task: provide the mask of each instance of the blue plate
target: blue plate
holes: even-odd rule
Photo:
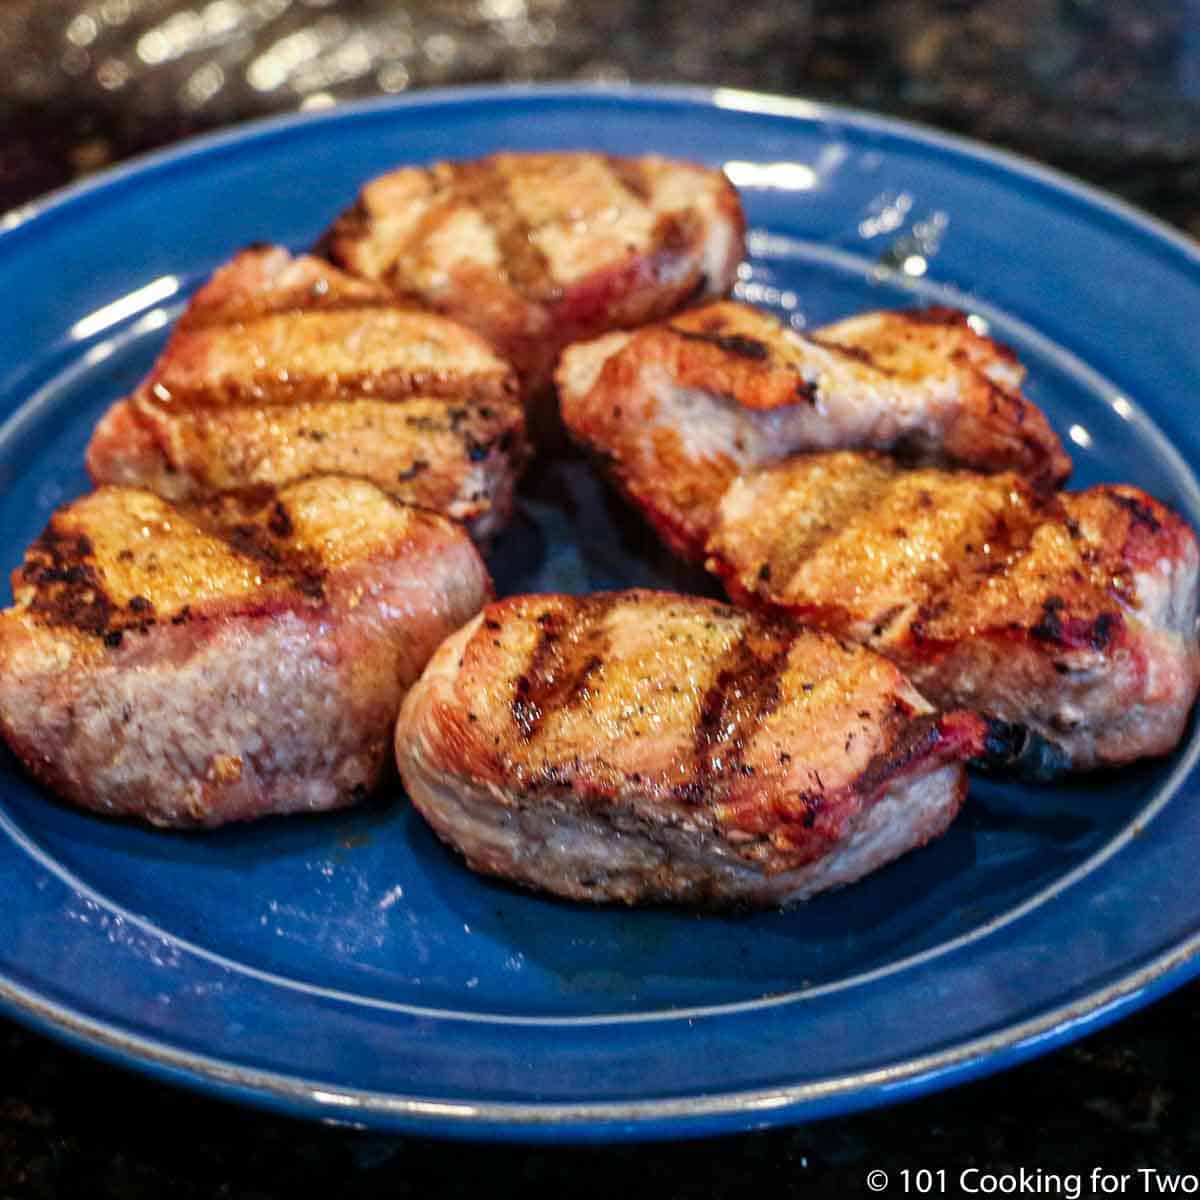
[[[391,1130],[551,1140],[684,1136],[814,1118],[901,1098],[1012,1064],[1126,1012],[1197,972],[1200,817],[1195,811],[1197,739],[1192,731],[1172,758],[1041,790],[976,781],[966,813],[945,838],[859,884],[796,909],[738,918],[580,907],[515,891],[470,874],[395,794],[343,815],[273,821],[201,837],[152,832],[71,812],[27,782],[10,757],[0,758],[0,1000],[16,1017],[102,1055],[211,1092],[309,1116]],[[1200,429],[1192,412],[1200,389],[1200,258],[1195,247],[1124,206],[1032,165],[929,132],[824,106],[740,92],[553,88],[434,93],[252,126],[152,158],[8,217],[0,234],[0,414],[0,569],[13,568],[54,507],[87,488],[81,455],[96,417],[146,371],[187,295],[216,264],[253,239],[309,245],[367,177],[395,164],[509,148],[592,147],[627,153],[655,150],[725,165],[744,195],[752,232],[741,295],[812,325],[867,308],[935,301],[960,306],[1017,349],[1030,368],[1029,390],[1074,451],[1077,484],[1124,479],[1151,490],[1200,525]],[[578,461],[540,465],[492,562],[501,591],[624,585],[711,587],[672,566]]]

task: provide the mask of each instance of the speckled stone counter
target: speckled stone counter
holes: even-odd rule
[[[723,84],[814,96],[911,117],[1019,150],[1113,190],[1200,237],[1200,2],[1196,0],[869,0],[863,3],[682,0],[452,0],[446,3],[306,0],[5,0],[0,5],[0,210],[143,150],[250,117],[375,93],[470,81],[583,78]],[[865,1195],[871,1169],[890,1173],[889,1195],[903,1194],[903,1171],[945,1169],[952,1185],[963,1168],[1063,1173],[1101,1168],[1135,1174],[1125,1194],[1137,1194],[1137,1168],[1200,1172],[1199,985],[1192,985],[1109,1029],[1005,1074],[900,1106],[794,1129],[690,1143],[575,1149],[473,1146],[384,1138],[299,1123],[217,1103],[111,1068],[0,1020],[0,1197],[429,1197],[467,1194],[733,1196],[769,1189],[784,1195]]]

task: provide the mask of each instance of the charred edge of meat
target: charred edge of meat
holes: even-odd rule
[[[1069,648],[1087,648],[1100,652],[1105,651],[1124,628],[1124,619],[1118,612],[1102,612],[1093,619],[1067,617],[1067,603],[1061,596],[1051,595],[1044,600],[1039,621],[1029,629],[1030,637],[1040,642],[1052,643]]]
[[[988,717],[986,721],[986,735],[982,752],[970,761],[970,765],[991,774],[996,774],[1034,783],[1053,782],[1071,771],[1071,756],[1063,747],[1022,725]]]
[[[1007,344],[981,334],[976,334],[970,325],[968,314],[952,307],[940,305],[934,305],[921,308],[903,310],[903,316],[918,324],[937,325],[965,328],[986,344],[999,356],[1011,362],[1016,362],[1018,358],[1015,350]]]
[[[364,235],[369,228],[371,217],[364,198],[360,195],[351,207],[342,213],[312,246],[309,252],[314,256],[336,264],[340,262],[336,249],[337,241],[358,238]]]
[[[798,380],[793,389],[796,396],[799,401],[813,406],[817,405],[819,389],[816,383],[805,379],[798,375]]]
[[[1126,510],[1130,515],[1132,524],[1142,525],[1152,533],[1157,533],[1161,531],[1162,525],[1158,518],[1148,505],[1135,497],[1128,496],[1115,491],[1110,491],[1107,496],[1113,503]]]
[[[36,589],[30,610],[51,624],[71,626],[84,632],[101,635],[111,632],[120,609],[107,592],[90,558],[94,549],[91,540],[85,534],[64,532],[53,519],[44,531],[31,546],[21,573],[24,580]]]
[[[684,340],[710,344],[727,353],[756,362],[767,362],[771,356],[770,346],[760,340],[740,334],[730,334],[685,330],[672,325],[669,328],[674,335]]]
[[[960,310],[944,305],[932,305],[924,307],[904,310],[902,316],[919,324],[950,326],[969,326],[967,315]]]
[[[911,718],[907,714],[907,704],[901,701],[897,706],[897,715],[906,721],[897,741],[878,754],[868,762],[857,785],[862,794],[869,796],[906,771],[911,765],[928,757],[943,739],[942,715],[931,713]]]
[[[102,638],[107,647],[113,650],[122,644],[125,632],[145,633],[157,623],[157,614],[151,601],[143,595],[133,595],[124,608],[113,600],[93,563],[86,561],[94,550],[90,539],[85,534],[63,534],[53,522],[31,547],[22,570],[22,578],[36,589],[29,610],[48,625],[69,627]]]

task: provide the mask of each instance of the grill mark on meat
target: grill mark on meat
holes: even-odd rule
[[[819,389],[817,382],[806,379],[794,365],[777,359],[769,343],[744,334],[734,333],[721,333],[721,322],[715,322],[700,330],[691,330],[672,325],[666,326],[670,333],[683,340],[712,345],[723,352],[751,362],[767,364],[772,368],[784,370],[797,376],[794,391],[798,401],[814,406],[818,401]],[[729,402],[736,407],[736,402],[730,396]]]
[[[914,717],[906,711],[895,711],[894,716],[901,729],[899,739],[869,761],[858,781],[857,790],[867,797],[873,798],[874,794],[891,783],[913,763],[927,759],[934,751],[943,736],[942,715],[934,713]]]
[[[1035,495],[1030,495],[1031,502],[1028,509],[1017,513],[1017,520],[1011,520],[1003,513],[996,514],[987,529],[979,548],[968,542],[963,548],[965,556],[961,568],[976,574],[980,587],[986,579],[1011,573],[1030,548],[1032,537],[1040,522],[1050,515],[1043,512],[1043,507]],[[990,547],[986,556],[982,550],[982,543]]]
[[[933,653],[947,643],[936,624],[952,606],[951,597],[959,597],[963,608],[969,609],[972,597],[990,588],[1006,589],[1008,580],[1020,576],[1027,555],[1033,552],[1035,532],[1045,524],[1067,521],[1059,498],[1040,495],[1019,480],[1012,485],[1020,491],[1022,503],[994,514],[979,539],[963,544],[947,564],[951,574],[912,598],[919,601],[912,619],[900,633],[901,640],[908,640],[923,653]],[[855,512],[883,510],[893,489],[903,484],[904,474],[896,472],[880,478],[868,477],[869,485],[846,496],[809,532],[803,546],[792,547],[783,561],[764,560],[762,546],[755,546],[742,586],[765,602],[769,611],[788,611],[836,628],[849,616],[835,606],[787,600],[785,583],[795,566],[819,557],[829,540],[837,537]],[[1126,623],[1117,609],[1072,619],[1062,596],[1047,594],[1036,618],[1010,627],[1010,634],[1067,649],[1107,650],[1121,635]],[[893,606],[874,616],[866,643],[888,651],[896,618],[907,606]],[[921,507],[929,507],[933,497],[917,498]],[[899,540],[903,531],[892,529],[891,538]],[[761,563],[767,561],[769,569],[764,578]]]
[[[790,559],[785,563],[768,564],[768,574],[764,577],[760,566],[757,575],[759,594],[769,600],[786,587],[786,582],[795,567],[819,555],[827,543],[841,536],[847,524],[857,513],[874,511],[885,503],[888,493],[896,484],[896,476],[890,475],[881,478],[864,477],[858,487],[840,498],[840,503],[824,514],[825,519],[807,529],[804,544],[793,547],[794,561]]]
[[[205,532],[221,541],[236,554],[253,561],[264,577],[288,582],[303,596],[316,603],[324,602],[325,571],[312,551],[295,543],[295,527],[290,514],[274,486],[269,484],[258,484],[225,493],[187,511]]]
[[[394,291],[421,301],[421,294],[410,291],[406,259],[421,248],[458,209],[474,209],[492,230],[500,256],[500,271],[524,298],[540,300],[558,296],[545,257],[529,236],[532,231],[511,202],[510,187],[497,163],[487,158],[478,162],[443,163],[440,172],[426,169],[425,176],[431,182],[432,194],[427,208],[395,250],[390,267],[383,272],[385,280]],[[328,247],[343,239],[370,238],[372,218],[362,199],[329,230]]]
[[[35,590],[29,608],[38,620],[50,626],[67,627],[101,638],[110,650],[122,645],[125,633],[146,631],[159,620],[153,605],[144,595],[134,594],[125,607],[115,602],[93,560],[94,546],[84,534],[65,533],[54,519],[29,549],[20,578]],[[263,577],[288,582],[300,596],[314,603],[324,603],[325,572],[311,555],[291,542],[294,531],[291,519],[272,487],[259,487],[223,496],[218,502],[191,512],[198,525],[240,557],[251,559]],[[172,624],[180,624],[188,618],[187,610],[172,617]]]
[[[493,231],[500,256],[502,273],[523,297],[536,300],[556,299],[560,290],[553,280],[547,259],[532,239],[533,229],[520,213],[513,200],[508,181],[493,159],[455,164],[453,190],[456,201],[476,209]]]
[[[382,310],[395,310],[396,300],[385,292],[376,297],[349,296],[309,287],[277,297],[249,298],[243,301],[233,300],[220,304],[192,306],[180,316],[175,328],[192,332],[231,328],[250,332],[256,324],[278,317],[301,318],[307,315],[327,315],[331,313],[369,314]]]
[[[397,294],[406,297],[419,306],[424,303],[420,289],[411,287],[408,259],[415,254],[436,234],[438,229],[458,205],[459,198],[455,191],[456,171],[447,164],[448,174],[427,170],[423,173],[430,187],[425,208],[405,235],[391,248],[391,260],[382,273],[383,281]],[[361,239],[370,241],[374,218],[361,195],[354,216],[344,229],[338,221],[332,231],[335,243],[343,237],[351,241]]]
[[[770,347],[763,341],[741,334],[728,334],[682,329],[671,324],[668,329],[676,336],[684,340],[710,344],[727,353],[756,362],[767,362],[771,356]]]
[[[556,645],[571,620],[568,614],[556,612],[545,612],[538,619],[541,630],[524,669],[513,681],[513,693],[510,704],[513,719],[522,738],[528,742],[535,736],[545,715],[544,703],[553,689],[556,681],[553,668]]]
[[[845,345],[814,333],[805,333],[806,340],[834,355],[866,366],[884,376],[895,376],[896,372],[878,361],[876,357],[863,347]]]
[[[408,370],[401,367],[345,378],[332,374],[281,378],[271,373],[249,374],[244,377],[222,377],[202,385],[183,385],[154,380],[139,394],[140,401],[168,405],[171,411],[225,409],[271,405],[289,406],[298,404],[345,403],[365,400],[400,403],[418,396],[479,404],[517,395],[513,379],[485,373],[464,374],[450,370]]]
[[[604,156],[603,161],[614,179],[643,208],[649,206],[652,193],[652,185],[645,169],[645,164],[635,159],[627,159],[616,156]]]
[[[928,624],[944,614],[949,605],[948,595],[958,592],[977,593],[991,582],[995,583],[1014,572],[1030,548],[1033,535],[1041,521],[1053,518],[1057,503],[1053,498],[1043,498],[1032,492],[1027,492],[1029,508],[1017,514],[1020,519],[1012,521],[1004,513],[996,514],[982,540],[990,547],[987,556],[973,543],[965,543],[951,577],[937,586],[927,603],[920,606],[907,631],[916,643],[933,644],[926,631]],[[1055,640],[1059,635],[1053,632],[1057,609],[1052,604],[1045,612],[1049,623],[1030,629],[1031,636],[1044,640]]]
[[[753,772],[744,760],[746,747],[767,717],[775,710],[781,699],[780,686],[792,643],[779,626],[769,625],[765,632],[747,632],[730,646],[717,665],[715,676],[701,699],[693,734],[693,778],[673,789],[677,799],[694,805],[713,792],[714,784],[721,779]]]
[[[614,601],[610,596],[583,598],[568,611],[549,609],[536,618],[540,631],[523,670],[514,679],[509,711],[523,741],[532,742],[539,736],[545,716],[552,710],[571,707],[583,700],[591,678],[603,665],[608,640],[601,624]]]
[[[692,252],[704,237],[703,224],[694,212],[666,212],[657,216],[651,231],[650,242],[645,251],[646,261],[651,264],[655,272],[660,273],[677,259]],[[626,160],[607,156],[603,161],[612,179],[642,211],[652,208],[653,180],[642,160]],[[686,308],[711,290],[711,282],[703,269],[697,269],[695,278],[673,307]]]
[[[687,254],[703,239],[702,223],[696,214],[691,212],[667,212],[656,219],[651,236],[651,243],[647,252],[649,260],[661,266]]]
[[[239,556],[253,560],[265,576],[286,579],[303,595],[321,603],[324,599],[324,571],[311,556],[289,544],[286,538],[275,533],[269,526],[269,517],[265,524],[247,521],[228,526],[218,526],[209,530]]]

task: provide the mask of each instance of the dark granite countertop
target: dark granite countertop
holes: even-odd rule
[[[451,0],[435,3],[370,0],[0,0],[0,211],[137,152],[251,116],[435,84],[503,79],[627,79],[733,85],[819,97],[916,118],[1021,151],[1107,187],[1200,237],[1200,2],[1196,0],[797,0],[743,0],[733,7],[708,0]],[[473,1146],[367,1136],[227,1106],[106,1066],[0,1020],[0,1197],[251,1197],[457,1195],[468,1189],[591,1197],[633,1190],[676,1196],[734,1196],[765,1187],[787,1194],[864,1195],[868,1169],[889,1170],[896,1195],[900,1170],[978,1167],[991,1171],[1200,1171],[1200,1086],[1192,1055],[1200,1041],[1200,985],[1192,985],[1102,1033],[1004,1074],[900,1106],[788,1130],[690,1143],[574,1149]],[[1125,1194],[1140,1194],[1135,1174]]]

